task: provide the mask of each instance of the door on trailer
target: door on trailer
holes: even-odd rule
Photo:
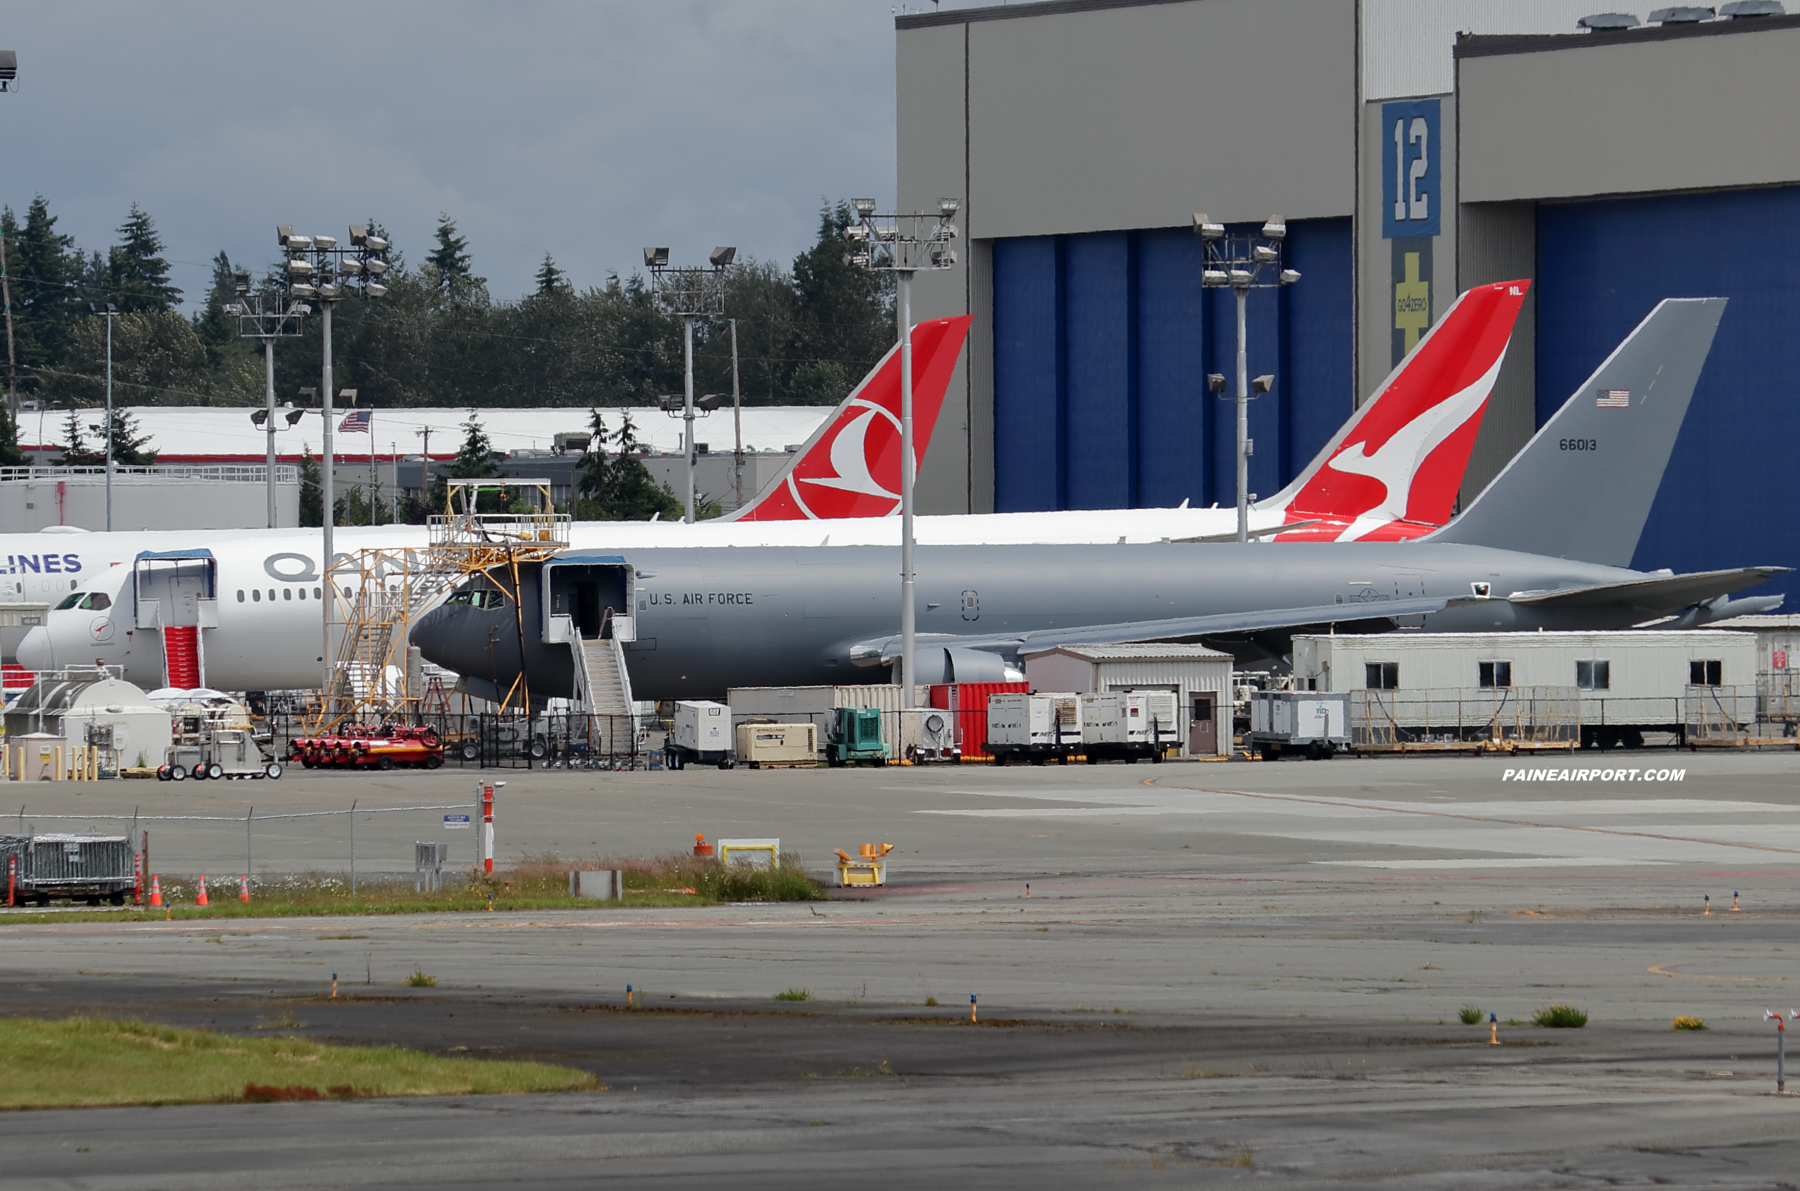
[[[1192,755],[1212,755],[1217,753],[1217,733],[1215,713],[1216,694],[1210,692],[1191,694],[1188,752]]]

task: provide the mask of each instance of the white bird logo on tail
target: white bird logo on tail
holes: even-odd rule
[[[882,486],[872,475],[867,459],[866,440],[871,424],[878,414],[893,420],[891,414],[877,406],[867,405],[866,411],[844,425],[831,444],[829,458],[834,476],[822,478],[799,477],[800,482],[858,494],[898,499],[898,494]]]

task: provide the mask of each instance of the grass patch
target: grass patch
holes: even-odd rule
[[[568,873],[575,869],[622,869],[626,907],[673,907],[737,902],[830,900],[826,886],[807,872],[798,854],[786,853],[778,870],[758,870],[742,864],[726,869],[714,861],[678,855],[652,859],[589,858],[569,859],[550,854],[527,857],[511,869],[488,874],[446,872],[441,892],[415,892],[410,880],[377,883],[363,878],[353,894],[345,877],[314,872],[271,882],[252,881],[252,902],[218,899],[208,909],[193,906],[194,881],[163,875],[161,883],[167,907],[5,915],[6,922],[140,921],[397,914],[440,912],[526,911],[598,907],[594,901],[568,895]],[[321,939],[357,939],[363,935],[321,935]]]
[[[1690,1016],[1677,1016],[1671,1023],[1673,1029],[1679,1031],[1700,1031],[1709,1030],[1709,1026],[1702,1018]]]
[[[1583,1028],[1588,1022],[1588,1014],[1578,1008],[1558,1002],[1538,1011],[1533,1017],[1533,1024],[1546,1028]]]
[[[143,1022],[73,1018],[53,1021],[0,1017],[0,1108],[12,1109],[319,1099],[388,1096],[456,1095],[585,1090],[599,1086],[589,1073],[545,1064],[438,1057],[394,1047],[359,1048],[324,1045],[293,1038],[240,1038]]]
[[[438,982],[436,977],[423,972],[422,969],[417,969],[406,979],[409,987],[435,987]]]
[[[801,1002],[812,1000],[812,990],[796,988],[790,988],[775,994],[774,999],[778,1001]]]
[[[1479,1024],[1483,1019],[1482,1010],[1477,1006],[1471,1005],[1465,1005],[1458,1011],[1458,1020],[1464,1025]]]

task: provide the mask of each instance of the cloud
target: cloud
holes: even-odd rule
[[[453,217],[497,298],[525,293],[546,250],[583,286],[640,267],[642,244],[669,244],[678,261],[700,261],[714,244],[736,243],[744,254],[787,261],[813,240],[821,200],[894,193],[893,6],[882,0],[754,0],[487,4],[466,0],[395,0],[379,5],[328,0],[297,7],[169,0],[154,5],[98,0],[78,5],[27,6],[12,12],[4,38],[20,54],[21,90],[0,97],[8,158],[0,198],[19,210],[39,191],[84,249],[105,248],[134,200],[157,219],[178,283],[194,298],[204,290],[215,251],[256,267],[274,257],[276,222],[341,235],[346,224],[378,217],[413,262],[427,254],[440,210]]]

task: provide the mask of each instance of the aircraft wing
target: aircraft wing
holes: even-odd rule
[[[918,634],[916,640],[921,646],[972,649],[1013,654],[1046,650],[1065,644],[1100,644],[1175,640],[1223,634],[1238,634],[1307,626],[1391,619],[1435,613],[1449,606],[1473,602],[1473,596],[1454,597],[1424,597],[1221,614],[1031,630],[1020,633],[968,634]],[[860,666],[890,665],[900,654],[901,640],[897,634],[855,642],[850,647],[850,660]]]
[[[1511,603],[1539,607],[1590,607],[1620,605],[1640,607],[1651,613],[1667,614],[1699,603],[1762,583],[1775,576],[1789,572],[1793,568],[1765,566],[1652,577],[1632,581],[1542,592],[1515,592],[1506,597]]]

